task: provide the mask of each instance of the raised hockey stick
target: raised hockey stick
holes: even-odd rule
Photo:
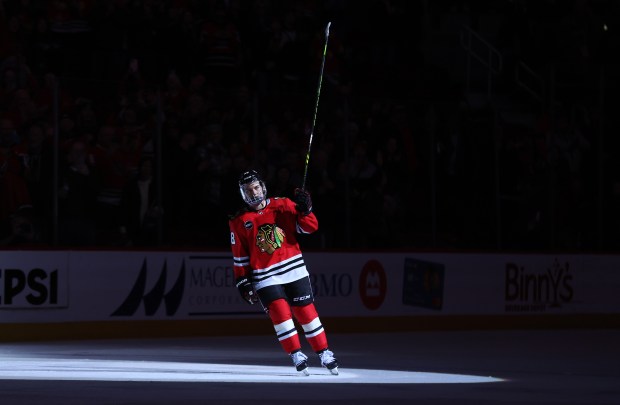
[[[325,31],[325,40],[318,84],[314,113],[310,135],[309,140],[309,144],[307,152],[305,159],[305,166],[303,179],[301,189],[304,190],[307,177],[311,148],[315,127],[318,110],[319,101],[321,90],[321,88],[327,48],[329,36],[329,31],[331,23],[332,22],[328,22]]]

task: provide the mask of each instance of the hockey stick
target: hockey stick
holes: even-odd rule
[[[315,127],[317,115],[322,82],[324,66],[325,64],[326,54],[329,36],[329,31],[331,23],[332,22],[328,22],[325,31],[325,42],[324,46],[319,78],[314,113],[310,135],[308,148],[307,153],[305,159],[305,166],[303,180],[302,184],[301,189],[304,190],[306,181],[309,163],[311,148]]]

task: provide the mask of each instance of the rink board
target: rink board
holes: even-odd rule
[[[603,326],[615,324],[620,312],[620,256],[610,255],[431,253],[424,252],[382,253],[311,253],[304,254],[321,318],[336,320],[334,328],[356,330],[361,320],[382,330],[405,328],[403,323],[423,328],[440,328],[470,325],[505,327],[594,322]],[[262,333],[265,315],[259,305],[250,306],[240,299],[234,284],[230,252],[79,251],[2,251],[0,255],[0,324],[0,339],[10,339],[33,334],[55,334],[71,330],[76,337],[96,330],[98,335],[115,332],[122,336],[132,335],[142,330],[164,334],[235,334],[237,321],[244,318]]]

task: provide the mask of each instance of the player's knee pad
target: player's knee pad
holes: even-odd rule
[[[282,299],[278,299],[271,302],[268,306],[268,312],[273,324],[279,324],[288,320],[292,319],[292,315],[290,307],[286,300]]]
[[[312,303],[307,305],[299,307],[292,307],[293,314],[294,314],[296,319],[302,324],[307,324],[318,318],[318,314],[316,310],[315,305]]]

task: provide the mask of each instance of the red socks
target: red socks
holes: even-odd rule
[[[278,339],[286,352],[290,353],[301,348],[300,342],[294,322],[292,318],[293,314],[303,329],[305,336],[313,351],[318,352],[323,350],[328,347],[325,333],[313,303],[302,307],[292,307],[292,314],[291,313],[291,308],[284,299],[279,299],[272,302],[269,306],[269,315],[272,321]]]

